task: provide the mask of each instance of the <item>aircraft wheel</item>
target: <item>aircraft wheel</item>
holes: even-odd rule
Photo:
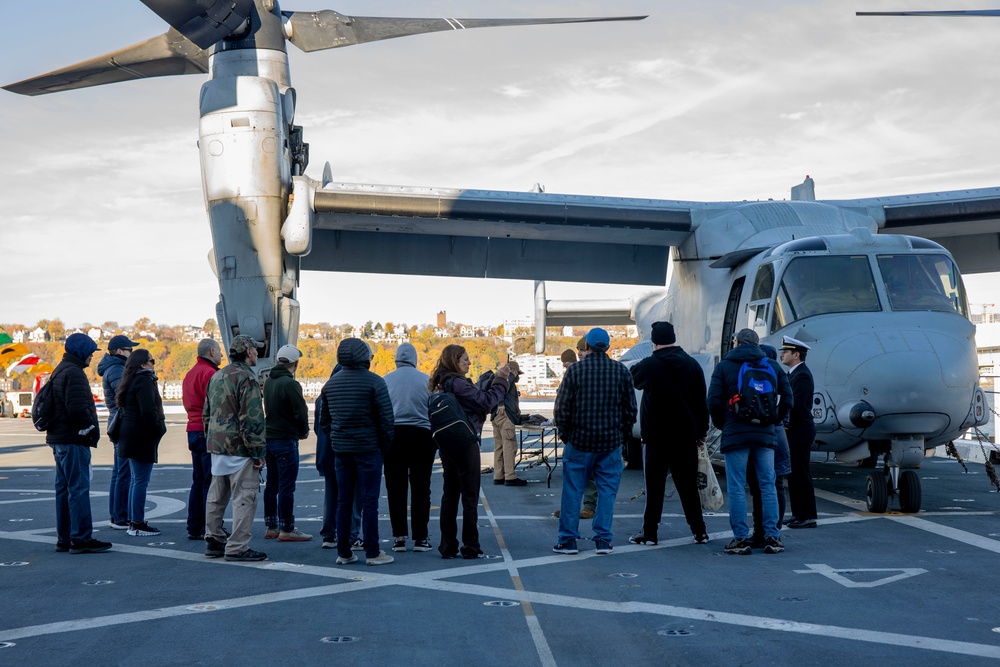
[[[888,490],[885,475],[880,472],[872,472],[867,476],[866,487],[866,503],[868,511],[874,513],[883,513],[887,510],[888,504]]]
[[[921,486],[919,477],[913,470],[906,470],[901,473],[899,479],[899,502],[901,511],[907,513],[917,513],[920,509],[922,498]]]

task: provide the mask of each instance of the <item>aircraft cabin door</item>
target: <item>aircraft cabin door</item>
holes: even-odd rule
[[[745,277],[740,277],[733,283],[726,307],[723,325],[722,337],[720,349],[720,358],[724,357],[732,347],[732,340],[736,332],[736,325],[738,314],[738,309],[745,281]]]
[[[755,278],[748,308],[748,316],[747,327],[753,329],[762,340],[770,334],[770,311],[771,297],[774,290],[775,275],[773,262],[759,267]]]

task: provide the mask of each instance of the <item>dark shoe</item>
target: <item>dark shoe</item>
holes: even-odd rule
[[[595,552],[600,555],[607,555],[612,553],[613,548],[610,541],[605,540],[601,539],[597,539],[595,543]]]
[[[205,538],[204,534],[198,535],[192,534],[188,534],[186,538],[193,541],[202,540]]]
[[[142,522],[132,522],[127,531],[128,536],[158,536],[162,532],[144,521]]]
[[[263,561],[267,559],[267,555],[262,552],[258,552],[248,548],[244,551],[240,553],[231,555],[227,553],[224,557],[225,561],[236,562],[250,562]]]
[[[804,520],[794,519],[785,524],[788,528],[792,529],[813,528],[817,527],[817,523],[816,519],[806,519]]]
[[[505,480],[503,479],[494,479],[493,482],[494,485],[503,485],[505,484]]]
[[[458,554],[457,552],[441,552],[442,559],[453,559],[457,558]]]
[[[694,535],[694,539],[696,543],[700,544],[704,544],[709,542],[709,535],[705,533],[699,533]]]
[[[92,538],[85,541],[71,541],[68,549],[70,554],[98,553],[107,551],[112,548],[112,543],[100,541]]]
[[[552,514],[553,517],[558,518],[559,518],[561,513],[561,509],[556,509]]]
[[[204,555],[209,558],[217,558],[225,556],[225,543],[217,540],[211,537],[206,537],[206,546]]]
[[[108,524],[112,529],[119,530],[127,530],[129,527],[129,523],[127,520],[117,521],[113,519],[108,520]]]
[[[658,545],[658,540],[656,536],[649,536],[641,532],[630,537],[629,542],[633,544],[646,545]]]
[[[484,558],[485,556],[484,552],[480,549],[467,547],[462,547],[460,550],[463,559],[467,559],[471,560],[473,559]]]
[[[580,516],[581,519],[593,519],[595,513],[594,510],[588,509],[581,509]]]
[[[396,538],[392,547],[393,552],[406,552],[406,537],[401,538]]]
[[[61,553],[68,552],[70,549],[70,542],[63,542],[57,541],[55,547],[55,551]]]
[[[773,537],[767,537],[764,541],[765,545],[764,548],[764,552],[768,554],[776,554],[782,552],[784,548],[783,544],[779,538]]]
[[[555,553],[560,554],[573,555],[579,553],[576,539],[570,539],[565,542],[561,542],[554,546],[552,550]]]
[[[747,539],[738,539],[734,538],[725,548],[725,553],[733,555],[749,555],[752,553],[751,542]]]
[[[751,537],[750,542],[750,546],[754,549],[763,549],[765,546],[765,539],[762,533],[754,533]]]
[[[506,486],[514,486],[518,487],[527,486],[528,482],[526,480],[519,478],[504,481]]]
[[[416,540],[414,544],[413,551],[416,552],[425,552],[430,551],[433,547],[427,539],[421,540]]]

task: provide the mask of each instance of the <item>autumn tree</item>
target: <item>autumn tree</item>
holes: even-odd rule
[[[373,322],[369,319],[364,325],[361,334],[362,338],[368,339],[372,338],[374,331],[373,326]]]
[[[208,318],[205,322],[202,327],[203,331],[207,337],[216,338],[219,328],[216,322],[213,318]]]

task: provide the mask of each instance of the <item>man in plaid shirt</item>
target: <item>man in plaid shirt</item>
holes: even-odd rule
[[[613,509],[622,473],[622,443],[630,435],[637,416],[635,393],[631,374],[624,365],[607,356],[611,338],[604,329],[594,328],[586,336],[589,352],[586,357],[568,368],[556,396],[554,418],[563,442],[563,482],[559,523],[558,543],[552,551],[562,554],[577,554],[580,503],[588,477],[593,474],[596,484],[598,497],[593,522],[596,554],[611,554]]]

